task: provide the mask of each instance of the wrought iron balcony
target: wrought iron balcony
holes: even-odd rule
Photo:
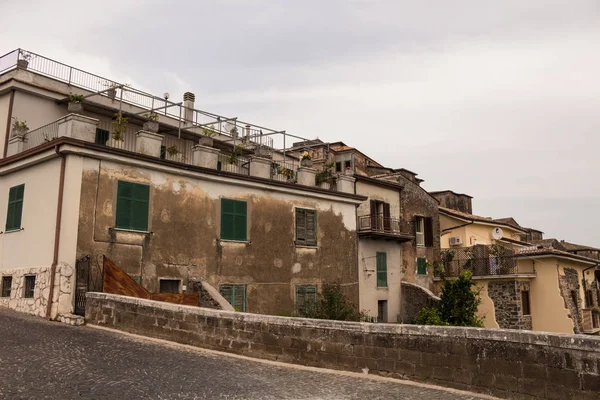
[[[402,242],[414,239],[414,231],[413,226],[410,222],[402,220],[398,218],[386,217],[380,214],[362,215],[358,217],[358,230],[359,236],[364,236],[389,240],[394,240]]]
[[[471,271],[474,277],[493,276],[520,275],[520,274],[531,275],[535,274],[533,267],[524,265],[520,267],[514,252],[511,248],[498,245],[476,245],[472,247],[441,249],[434,263],[443,268],[443,272],[446,277],[458,277],[462,272],[467,270]]]

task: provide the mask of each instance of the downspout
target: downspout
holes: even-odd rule
[[[8,110],[6,128],[5,141],[3,153],[3,158],[6,158],[7,154],[7,150],[9,138],[10,130],[10,123],[12,118],[13,102],[14,104],[15,89],[13,89],[12,88],[9,102],[9,106]]]
[[[60,156],[61,160],[59,183],[57,208],[56,217],[55,231],[54,246],[53,261],[51,266],[50,277],[49,297],[47,302],[46,317],[47,319],[51,319],[51,311],[53,302],[53,298],[55,279],[56,269],[58,261],[59,247],[61,227],[62,212],[64,185],[64,181],[66,161],[66,156],[58,151],[60,146],[56,146],[55,149],[56,154]]]

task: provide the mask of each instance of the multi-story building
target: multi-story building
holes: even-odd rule
[[[541,237],[542,231],[522,227],[512,218],[495,219],[471,214],[471,196],[454,194],[458,198],[450,199],[453,191],[435,192],[442,194],[446,198],[440,202],[460,209],[440,207],[441,247],[439,262],[448,278],[457,277],[462,271],[470,270],[477,283],[482,301],[477,312],[487,328],[525,329],[530,330],[569,333],[586,333],[593,334],[599,332],[600,320],[592,310],[597,306],[600,297],[597,272],[598,260],[568,251],[562,243],[554,239],[523,241],[530,235]]]
[[[358,304],[358,285],[356,209],[366,198],[355,194],[351,176],[332,190],[316,186],[314,175],[300,168],[298,159],[274,148],[272,139],[278,132],[228,117],[220,116],[195,108],[193,94],[185,93],[183,101],[177,103],[19,49],[0,57],[0,217],[7,223],[0,235],[0,273],[2,277],[1,305],[52,318],[72,311],[77,296],[87,288],[77,270],[78,260],[90,259],[92,268],[101,269],[100,256],[107,256],[150,292],[189,292],[195,290],[200,279],[210,284],[240,311],[290,315],[314,300],[322,283],[339,282],[353,303]]]

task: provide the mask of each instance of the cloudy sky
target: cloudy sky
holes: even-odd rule
[[[428,190],[450,189],[474,196],[474,213],[495,218],[512,216],[522,225],[542,229],[549,236],[600,247],[600,2],[596,0],[456,0],[452,1],[356,0],[313,0],[127,1],[1,0],[0,53],[20,47],[160,95],[167,91],[177,100],[188,90],[196,94],[196,107],[306,137],[347,142],[389,167],[405,167],[419,174]]]

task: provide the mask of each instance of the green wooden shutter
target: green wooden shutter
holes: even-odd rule
[[[314,285],[296,285],[296,310],[299,315],[303,316],[307,314],[310,315],[316,311],[317,293],[317,287]]]
[[[377,277],[377,287],[387,287],[387,254],[383,252],[376,252],[376,261],[377,267],[376,265]]]
[[[237,311],[246,312],[246,285],[237,285],[225,284],[220,286],[220,293],[234,308]]]
[[[317,246],[317,225],[316,210],[305,210],[306,220],[306,244],[310,246]]]
[[[296,208],[296,244],[301,245],[306,245],[306,210]]]
[[[221,239],[230,240],[236,240],[243,241],[247,240],[247,203],[244,201],[231,200],[222,198],[221,203]]]
[[[417,274],[422,275],[426,275],[427,273],[427,259],[425,258],[417,258]]]
[[[9,193],[9,197],[7,214],[6,227],[6,231],[21,229],[22,211],[23,207],[24,189],[24,184],[10,188]]]
[[[118,181],[117,199],[116,228],[144,231],[148,231],[149,197],[149,186],[127,182]]]

